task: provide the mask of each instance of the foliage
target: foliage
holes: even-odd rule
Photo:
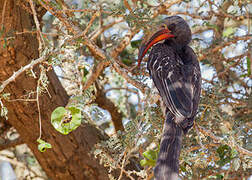
[[[61,107],[57,107],[52,113],[51,118],[51,122],[55,129],[61,133],[66,135],[67,134],[79,127],[81,123],[81,110],[75,107],[66,107],[68,108]]]
[[[53,51],[59,47],[61,51],[51,55],[47,63],[55,68],[58,76],[71,98],[67,107],[59,107],[54,110],[51,118],[52,124],[57,131],[67,134],[76,129],[82,122],[96,124],[98,128],[106,131],[110,138],[97,144],[92,152],[103,164],[113,170],[118,169],[129,178],[139,177],[143,179],[151,178],[153,169],[139,166],[140,165],[154,167],[163,125],[163,116],[161,99],[151,83],[146,67],[146,61],[142,64],[142,69],[136,73],[130,69],[136,64],[138,49],[141,43],[143,34],[152,33],[162,18],[172,15],[179,15],[185,18],[191,27],[193,34],[191,46],[195,51],[201,64],[203,78],[202,87],[202,95],[198,113],[194,126],[184,138],[180,161],[180,177],[188,179],[234,179],[247,178],[251,172],[252,152],[251,131],[252,108],[251,51],[251,6],[247,0],[242,1],[238,0],[229,1],[221,0],[214,1],[204,0],[194,0],[162,1],[157,0],[143,1],[112,1],[108,0],[98,1],[87,0],[76,3],[67,3],[63,6],[57,1],[49,1],[50,9],[58,12],[54,15],[48,14],[44,17],[43,42],[44,51]],[[105,97],[113,102],[116,106],[116,111],[122,112],[123,118],[124,130],[115,132],[113,126],[112,111],[102,109],[95,103],[99,89],[105,93]],[[48,82],[45,73],[38,85],[44,93]],[[42,151],[52,146],[39,139],[39,150]],[[6,110],[0,100],[1,115],[6,116]],[[78,33],[71,29],[75,25],[81,29]],[[94,51],[91,45],[95,45],[95,49],[100,51],[105,58],[101,57],[98,51]],[[136,168],[133,170],[127,167],[133,162]],[[104,128],[100,124],[109,122],[109,125]],[[73,11],[63,11],[67,7]],[[42,71],[46,71],[44,67],[40,67]],[[4,41],[9,38],[4,36]],[[49,36],[54,33],[57,36]],[[111,178],[115,178],[111,172]]]
[[[41,139],[37,139],[38,144],[39,142],[38,149],[40,152],[45,152],[47,149],[52,148],[51,144],[46,142],[45,141]]]

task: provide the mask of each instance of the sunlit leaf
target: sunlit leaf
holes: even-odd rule
[[[52,148],[51,144],[46,142],[45,141],[41,139],[37,139],[38,144],[39,142],[38,148],[40,152],[45,152],[47,149]]]
[[[66,135],[67,134],[79,127],[81,123],[81,110],[75,107],[70,107],[66,108],[62,107],[57,107],[53,112],[51,116],[51,122],[55,129],[61,133]]]
[[[140,45],[142,41],[141,39],[139,40],[131,41],[131,44],[132,48],[139,48]]]
[[[246,58],[247,62],[247,75],[250,76],[251,74],[251,59],[248,57]]]
[[[241,161],[239,158],[235,158],[233,161],[232,166],[233,164],[233,168],[236,172],[239,168],[241,163]]]
[[[229,27],[223,31],[223,37],[228,37],[234,34],[235,30],[233,27]]]

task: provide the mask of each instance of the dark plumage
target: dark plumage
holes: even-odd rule
[[[161,28],[168,28],[172,37],[165,38],[166,40],[162,43],[156,44],[152,49],[149,55],[149,59],[147,65],[150,75],[155,85],[159,92],[166,107],[166,118],[161,141],[159,154],[157,163],[154,171],[155,179],[160,180],[178,179],[179,165],[179,157],[182,139],[182,132],[186,133],[193,125],[194,118],[196,115],[200,97],[201,85],[201,76],[199,63],[193,50],[188,45],[191,40],[191,31],[187,23],[180,16],[172,16],[165,19]],[[143,46],[147,47],[150,41]],[[142,56],[145,54],[139,54]],[[143,53],[143,48],[141,50]]]

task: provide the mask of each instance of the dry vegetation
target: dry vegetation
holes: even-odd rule
[[[89,0],[85,1],[39,0],[18,0],[19,6],[32,15],[34,20],[34,29],[23,32],[13,32],[11,36],[0,36],[1,48],[6,48],[12,39],[24,33],[30,35],[36,34],[39,45],[38,49],[39,57],[22,67],[11,76],[0,83],[0,102],[1,114],[4,118],[8,116],[4,101],[33,101],[37,103],[37,111],[40,112],[39,103],[39,96],[43,93],[48,93],[47,86],[48,82],[45,71],[53,67],[70,97],[69,104],[81,109],[83,123],[95,124],[102,131],[106,131],[110,138],[99,143],[93,149],[92,153],[112,171],[117,170],[118,174],[109,174],[111,179],[122,179],[126,177],[130,179],[151,179],[153,175],[151,166],[141,167],[140,162],[143,158],[142,152],[157,149],[161,135],[163,118],[162,103],[148,76],[145,64],[139,72],[131,71],[135,64],[142,33],[146,34],[151,32],[163,17],[173,15],[179,15],[185,18],[190,25],[193,33],[192,47],[196,51],[201,64],[203,79],[202,97],[194,127],[183,140],[183,146],[180,159],[181,179],[246,179],[251,175],[252,169],[252,121],[252,91],[251,34],[251,21],[252,7],[248,0],[192,0],[154,1],[134,0],[112,1],[107,0],[99,1]],[[25,72],[32,74],[32,68],[40,63],[40,73],[36,88],[32,93],[37,95],[24,94],[14,100],[4,89],[20,75]],[[9,131],[13,130],[7,120],[1,117],[1,150],[25,143],[20,137],[10,141],[7,135]],[[16,167],[23,166],[30,167],[29,165],[19,164],[17,155],[13,155],[7,159]],[[1,9],[3,25],[4,19],[4,5],[9,0],[4,0]],[[43,10],[49,12],[44,16],[42,22],[40,15]],[[38,113],[40,123],[44,127]],[[0,159],[7,155],[1,154]]]

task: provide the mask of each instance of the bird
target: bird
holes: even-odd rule
[[[165,118],[158,157],[154,170],[154,176],[156,180],[174,180],[179,179],[179,159],[182,141],[182,135],[187,133],[190,128],[193,127],[194,119],[197,114],[201,91],[201,73],[199,63],[196,55],[192,48],[188,45],[191,41],[192,37],[191,29],[185,20],[179,16],[170,16],[163,19],[157,32],[154,33],[148,40],[143,43],[139,49],[138,60],[138,67],[140,67],[141,62],[146,53],[151,47],[147,63],[147,68],[156,88],[157,88],[165,107]]]

